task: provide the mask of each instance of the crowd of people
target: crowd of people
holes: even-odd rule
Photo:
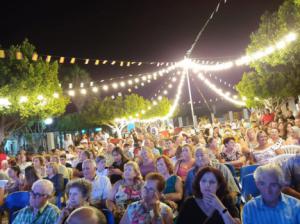
[[[155,133],[148,129],[138,128],[122,139],[116,139],[100,132],[90,136],[84,135],[78,145],[68,145],[66,149],[54,149],[47,153],[29,154],[22,149],[15,158],[1,155],[0,188],[0,202],[5,210],[5,198],[17,191],[25,191],[30,193],[29,205],[19,211],[12,223],[42,223],[46,224],[107,223],[108,214],[112,215],[116,223],[203,223],[207,224],[227,223],[300,223],[300,114],[294,116],[289,112],[285,115],[280,111],[273,113],[267,110],[259,118],[254,112],[248,122],[238,121],[234,123],[220,123],[216,120],[210,124],[199,124],[199,132],[192,129],[178,129],[163,134]],[[239,173],[242,168],[254,164],[258,165],[253,175],[260,194],[256,197],[242,198]]]

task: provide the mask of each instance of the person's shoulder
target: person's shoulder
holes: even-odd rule
[[[258,209],[258,204],[261,203],[262,198],[260,197],[262,196],[258,196],[254,198],[253,198],[244,205],[244,211],[248,209]]]
[[[288,206],[291,207],[295,208],[300,209],[300,200],[296,198],[286,194],[282,193],[281,196],[282,194],[282,201],[283,199],[286,203],[287,201]]]
[[[47,208],[48,206],[48,209],[56,213],[60,213],[60,209],[55,205],[51,203],[48,203]]]

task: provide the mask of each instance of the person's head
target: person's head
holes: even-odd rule
[[[152,140],[147,138],[147,139],[144,140],[144,146],[151,148],[151,149],[154,148],[154,144]]]
[[[36,169],[32,166],[29,166],[25,168],[25,188],[26,190],[30,190],[34,182],[40,179],[40,178],[37,173]]]
[[[55,154],[53,155],[51,155],[50,160],[50,162],[54,162],[59,164],[60,160],[59,161],[59,156]]]
[[[69,205],[73,208],[77,208],[84,205],[89,199],[90,197],[92,186],[90,182],[86,180],[81,178],[82,179],[76,179],[69,182],[66,186],[66,192],[68,196],[68,201]]]
[[[112,143],[108,143],[106,149],[107,153],[112,153],[112,152],[115,147],[116,146]]]
[[[155,172],[152,172],[147,174],[145,180],[141,195],[142,195],[142,199],[147,203],[151,204],[155,199],[156,198],[160,196],[161,192],[165,189],[165,185],[166,185],[164,177],[160,174]]]
[[[300,127],[300,116],[297,116],[295,119],[295,127],[296,125],[299,129]]]
[[[292,129],[291,136],[295,139],[299,139],[300,137],[300,128],[299,128],[295,126],[294,126],[290,129]]]
[[[206,166],[207,166],[211,163],[210,162],[209,154],[206,148],[202,148],[198,147],[197,149],[196,147],[195,154],[195,162],[196,166],[200,168]]]
[[[250,128],[246,130],[246,135],[249,141],[254,141],[256,136],[256,133],[254,128]]]
[[[262,146],[262,145],[266,145],[267,144],[267,140],[268,140],[266,132],[262,130],[260,130],[259,132],[258,130],[257,136],[257,140],[258,144]]]
[[[44,179],[40,179],[33,183],[30,193],[30,206],[31,206],[35,209],[39,209],[43,207],[51,197],[53,193],[54,189],[53,183],[51,181]]]
[[[181,157],[182,150],[182,146],[178,145],[180,146],[177,146],[175,153],[175,157],[178,159],[182,158]]]
[[[265,114],[270,114],[270,110],[269,109],[265,109]]]
[[[232,137],[228,137],[224,139],[223,142],[224,146],[229,149],[233,149],[235,146],[235,139]]]
[[[7,160],[2,160],[1,163],[1,169],[3,170],[7,170],[9,168],[9,164]]]
[[[112,155],[114,159],[114,162],[119,163],[125,162],[128,161],[128,160],[124,154],[122,149],[119,147],[115,147],[112,151]]]
[[[95,162],[96,160],[96,169],[99,171],[101,171],[105,169],[106,165],[106,160],[104,156],[103,155],[99,155],[98,157],[97,155]]]
[[[172,149],[173,148],[173,144],[174,144],[172,139],[168,139],[166,140],[165,141],[165,148],[168,149]]]
[[[130,148],[130,144],[126,143],[124,144],[123,145],[123,151],[127,152],[127,150],[128,152]]]
[[[80,157],[80,161],[82,162],[88,159],[91,159],[91,153],[89,151],[85,150],[81,150]]]
[[[274,140],[277,140],[279,137],[279,133],[278,129],[274,128],[272,130],[271,128],[270,134],[270,138]]]
[[[67,161],[66,153],[65,155],[64,153],[60,155],[59,158],[60,162],[62,165],[66,165]]]
[[[274,205],[275,204],[276,205],[279,200],[281,192],[281,188],[285,185],[284,175],[281,168],[279,166],[272,164],[266,164],[268,165],[260,166],[255,170],[254,175],[255,182],[258,189],[263,199],[266,204]]]
[[[222,172],[215,168],[207,166],[199,170],[196,175],[193,184],[193,192],[194,196],[198,198],[202,198],[204,194],[205,195],[211,193],[216,194],[218,198],[222,200],[223,198],[229,194],[228,188],[224,177],[222,173]]]
[[[163,175],[167,173],[171,175],[172,173],[173,175],[174,169],[173,165],[172,163],[169,157],[168,157],[164,155],[160,156],[156,159],[156,169],[159,173]]]
[[[143,179],[141,174],[140,169],[137,163],[133,161],[128,161],[124,166],[123,178],[126,180],[126,179],[131,180],[138,181],[142,181],[142,179]]]
[[[193,156],[194,152],[194,150],[192,146],[188,144],[185,144],[182,148],[181,158],[186,161],[190,160]]]
[[[84,178],[89,180],[93,180],[94,176],[95,178],[96,172],[96,163],[95,161],[90,159],[87,159],[83,161],[82,168]]]
[[[144,146],[143,146],[140,153],[141,158],[143,162],[153,161],[154,160],[154,156],[151,148]]]
[[[80,224],[84,223],[89,224],[107,224],[107,221],[105,215],[98,209],[94,207],[88,206],[84,206],[76,209],[70,214],[65,223],[68,224]]]
[[[212,149],[214,149],[218,147],[218,143],[216,138],[210,137],[209,137],[207,141],[208,147]]]
[[[58,168],[59,170],[58,164],[55,162],[49,162],[46,166],[46,173],[48,177],[51,177],[57,174],[58,172]]]
[[[11,179],[15,179],[19,178],[19,176],[21,172],[20,167],[18,166],[13,166],[9,168],[8,171],[8,175]]]
[[[33,159],[33,165],[35,168],[39,168],[44,166],[45,165],[44,158],[42,156],[38,155],[36,156],[34,156]]]

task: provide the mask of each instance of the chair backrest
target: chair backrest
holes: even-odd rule
[[[9,216],[9,223],[12,223],[14,217],[16,217],[12,215],[17,211],[25,207],[30,204],[29,203],[30,193],[27,191],[20,191],[9,194],[6,198],[4,204],[5,209],[8,210]]]
[[[260,194],[255,182],[253,174],[248,174],[242,178],[242,195],[245,199],[249,198],[249,196],[255,197],[259,195]]]
[[[298,154],[296,153],[300,152],[300,145],[285,145],[280,148],[286,153],[284,154]]]
[[[228,163],[224,163],[224,165],[226,165],[231,172],[234,178],[235,176],[236,178],[236,173],[235,168],[232,164]]]
[[[107,220],[107,224],[115,224],[115,221],[113,213],[109,210],[107,209],[101,209],[101,210],[105,216]]]
[[[256,169],[258,166],[259,165],[247,165],[249,166],[245,166],[241,167],[240,172],[240,182],[242,182],[243,177],[247,176],[245,175],[253,174]]]

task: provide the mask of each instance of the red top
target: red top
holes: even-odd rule
[[[265,125],[273,121],[274,119],[274,113],[269,113],[271,114],[264,114],[262,117],[262,121],[264,125]]]

